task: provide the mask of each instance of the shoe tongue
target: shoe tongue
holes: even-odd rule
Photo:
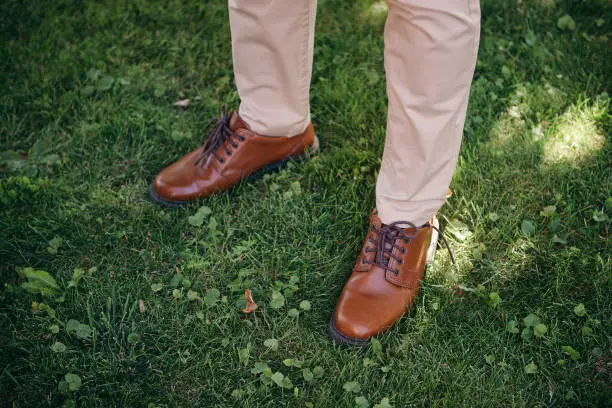
[[[250,130],[250,127],[242,119],[236,111],[235,111],[231,113],[230,122],[230,128],[234,131],[238,130],[239,129],[243,129]]]
[[[406,227],[396,225],[394,228],[390,228],[392,231],[392,236],[396,236],[398,235],[400,231],[402,231],[410,235],[417,233],[418,233],[418,228],[416,229],[408,224]],[[380,227],[386,227],[390,224],[387,224],[381,223]]]

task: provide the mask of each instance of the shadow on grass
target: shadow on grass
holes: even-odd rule
[[[605,208],[611,186],[608,101],[600,94],[610,87],[604,42],[594,21],[606,8],[574,1],[547,11],[534,2],[484,2],[483,35],[460,161],[452,186],[455,194],[440,215],[455,225],[446,229],[460,262],[452,268],[443,249],[427,278],[416,309],[383,339],[384,354],[379,361],[391,371],[371,372],[360,353],[331,346],[324,329],[361,244],[368,215],[374,204],[374,183],[383,145],[386,110],[382,60],[384,7],[381,3],[340,1],[320,3],[312,91],[313,116],[325,147],[320,156],[307,164],[202,202],[213,209],[220,235],[210,233],[210,224],[195,228],[185,220],[194,210],[162,211],[146,202],[143,193],[154,171],[197,143],[201,126],[223,98],[237,100],[229,77],[230,57],[225,8],[178,1],[176,15],[155,2],[125,10],[94,3],[60,11],[34,3],[9,24],[11,42],[2,52],[18,61],[13,69],[5,58],[3,80],[10,92],[3,96],[2,149],[26,152],[33,179],[49,177],[42,188],[20,179],[9,186],[21,195],[0,216],[0,275],[3,282],[19,284],[14,266],[28,265],[45,269],[67,283],[74,267],[100,266],[99,274],[89,277],[56,308],[60,316],[89,323],[99,331],[100,340],[94,347],[75,341],[69,354],[57,355],[49,351],[48,321],[27,310],[34,297],[17,293],[2,311],[2,388],[11,401],[62,403],[56,384],[70,368],[84,376],[82,403],[137,404],[152,401],[183,405],[229,400],[234,388],[259,384],[237,356],[252,342],[254,356],[287,371],[279,359],[290,356],[325,365],[330,378],[303,391],[320,407],[336,401],[353,402],[342,390],[343,381],[356,378],[377,397],[394,396],[396,406],[415,404],[478,405],[483,394],[492,405],[591,405],[603,402],[610,379],[604,362],[609,361],[609,222],[594,220],[595,212]],[[151,292],[151,282],[168,283],[177,268],[193,279],[193,289],[221,288],[230,301],[197,317],[194,304]],[[295,322],[266,304],[271,290],[286,290],[292,276],[299,276],[299,295],[316,306]],[[504,330],[505,323],[525,316],[534,312],[549,326],[547,338],[525,342]],[[252,318],[240,319],[233,302],[241,295],[228,286],[251,287],[262,307]],[[86,95],[87,86],[98,85],[87,74],[93,67],[132,84]],[[493,309],[468,292],[453,294],[454,284],[500,293],[501,307]],[[287,394],[275,388],[250,397],[255,405],[287,402]],[[202,96],[202,103],[178,113],[171,103],[182,94]],[[556,19],[567,11],[576,17],[578,32],[560,32]],[[261,343],[270,336],[287,340],[280,355],[261,348]],[[48,241],[56,235],[66,240],[58,256],[47,253]],[[585,358],[574,363],[560,350],[572,344]],[[113,29],[113,16],[126,17],[127,38]],[[576,303],[583,302],[590,314],[581,320],[571,312]],[[522,368],[534,360],[543,375],[531,378]],[[60,155],[60,165],[49,165],[43,160],[49,152]],[[190,16],[211,19],[209,33]],[[147,314],[138,315],[136,298],[146,300]],[[590,324],[596,336],[582,337],[581,327]],[[535,230],[528,236],[520,228],[527,219]],[[128,341],[132,332],[142,336],[138,346]],[[494,355],[495,364],[484,363],[484,355]],[[72,31],[74,44],[61,42]],[[37,46],[31,54],[22,54],[30,44]],[[74,64],[61,65],[67,55]]]

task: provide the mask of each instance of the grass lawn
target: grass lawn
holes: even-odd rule
[[[158,208],[147,199],[147,187],[158,170],[201,143],[206,125],[224,104],[239,106],[233,81],[226,2],[185,0],[145,1],[4,0],[0,5],[0,344],[0,406],[161,407],[376,407],[441,406],[490,407],[609,406],[612,395],[612,282],[610,224],[612,217],[612,164],[610,126],[612,3],[606,0],[572,1],[485,1],[482,6],[482,39],[459,164],[451,186],[454,193],[439,215],[458,262],[454,266],[443,248],[428,271],[416,307],[390,331],[364,351],[337,346],[327,337],[327,323],[364,238],[383,146],[386,111],[383,54],[384,3],[341,0],[319,2],[311,99],[313,120],[323,148],[317,157],[180,210]],[[245,287],[251,290],[259,308],[248,316],[242,313]],[[190,99],[188,107],[173,106],[181,99]]]

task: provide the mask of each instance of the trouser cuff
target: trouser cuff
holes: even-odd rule
[[[428,200],[415,202],[383,196],[377,196],[376,200],[376,204],[378,215],[383,223],[388,224],[399,221],[409,221],[416,225],[422,225],[430,221],[445,202],[445,199]]]

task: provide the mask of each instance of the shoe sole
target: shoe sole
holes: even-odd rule
[[[335,326],[335,320],[333,316],[329,323],[328,328],[328,332],[332,340],[337,343],[347,346],[361,348],[366,347],[370,344],[371,338],[366,339],[362,339],[352,338],[341,333]]]
[[[350,337],[345,335],[338,330],[335,325],[334,312],[328,326],[328,331],[329,335],[334,342],[351,347],[360,347],[362,348],[368,346],[372,337],[365,339],[359,339]],[[432,264],[434,259],[437,248],[437,243],[439,235],[435,229],[432,229],[432,238],[428,250],[426,260],[426,267]],[[438,219],[434,217],[432,224],[438,228],[439,228],[439,223]],[[380,336],[372,336],[377,338]]]
[[[319,151],[319,140],[316,135],[313,144],[308,148],[306,152],[298,156],[285,158],[285,159],[273,162],[258,170],[248,176],[237,183],[253,181],[253,180],[257,179],[267,172],[276,171],[286,166],[288,162],[292,161],[297,163],[301,163]],[[181,201],[168,200],[160,196],[155,190],[152,183],[149,187],[148,191],[150,199],[155,203],[163,207],[172,208],[181,208],[193,203],[200,199],[208,196],[199,197],[193,200]],[[235,185],[225,190],[210,195],[212,195],[226,191],[234,187]]]

